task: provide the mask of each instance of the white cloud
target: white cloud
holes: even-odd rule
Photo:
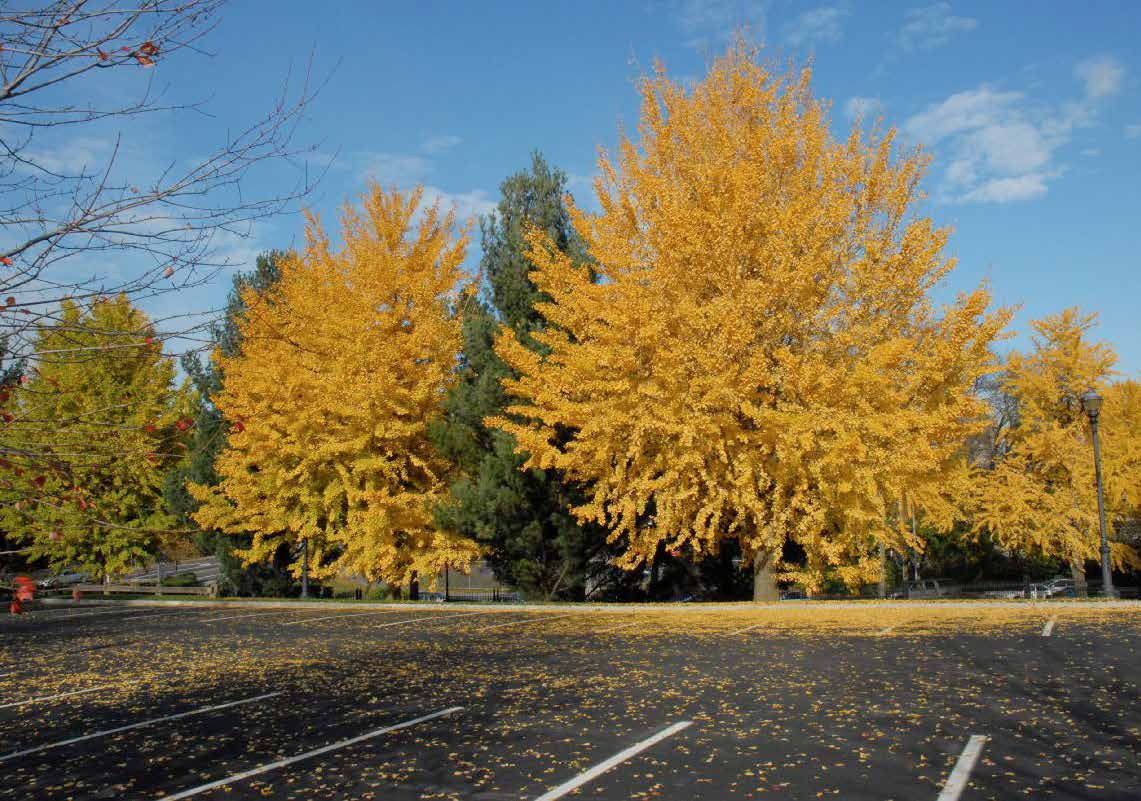
[[[1130,124],[1125,127],[1125,137],[1130,140],[1134,139],[1141,138],[1141,124]]]
[[[842,37],[842,22],[848,11],[844,8],[837,6],[822,6],[802,13],[784,27],[785,37],[789,43],[795,46],[813,42],[836,42]]]
[[[364,153],[356,155],[359,166],[359,173],[362,178],[374,180],[387,184],[403,185],[421,182],[431,170],[431,163],[425,156],[391,153]]]
[[[428,138],[422,143],[421,148],[424,152],[431,154],[435,154],[449,150],[461,144],[463,140],[459,137],[454,135],[437,135]]]
[[[80,136],[52,143],[50,148],[42,150],[31,149],[22,153],[21,157],[35,164],[42,169],[55,174],[72,176],[97,172],[106,166],[107,161],[112,155],[113,141]]]
[[[471,217],[488,214],[495,209],[496,204],[484,190],[477,189],[466,192],[450,192],[427,182],[428,177],[435,172],[435,165],[430,157],[417,155],[390,153],[360,153],[355,158],[362,179],[370,179],[406,190],[418,185],[423,186],[422,209],[437,203],[446,211],[455,208],[458,222],[462,223]],[[426,141],[422,147],[426,152],[433,143],[436,150],[453,147],[460,143],[459,137],[435,137]]]
[[[422,201],[422,208],[438,203],[443,211],[455,209],[457,221],[462,224],[470,218],[489,214],[496,209],[496,202],[483,190],[474,190],[462,193],[450,193],[434,186],[425,186]]]
[[[1106,56],[1099,56],[1081,62],[1074,68],[1074,74],[1084,83],[1087,98],[1092,100],[1113,95],[1119,91],[1126,71],[1123,66],[1113,58]]]
[[[1017,174],[1028,173],[1040,168],[1049,161],[1052,149],[1033,125],[1020,121],[1012,121],[987,125],[967,135],[967,150],[979,155],[985,162],[985,167],[991,171],[1006,174]]]
[[[1000,91],[986,85],[955,94],[911,117],[903,126],[908,137],[941,150],[940,164],[946,165],[937,196],[946,202],[1013,202],[1039,197],[1047,192],[1049,181],[1062,174],[1063,168],[1055,163],[1058,150],[1070,142],[1076,129],[1093,125],[1105,99],[1119,90],[1125,74],[1121,66],[1108,57],[1098,57],[1078,63],[1073,72],[1082,85],[1082,96],[1050,106],[1030,101],[1022,92]],[[1098,151],[1087,147],[1082,156],[1095,155]]]
[[[680,0],[675,4],[673,16],[678,26],[687,37],[686,44],[696,48],[704,48],[724,40],[738,30],[749,38],[758,38],[764,33],[766,25],[765,3],[761,0]]]
[[[959,202],[986,202],[1003,203],[1033,199],[1047,193],[1046,176],[1038,172],[1019,176],[993,179],[985,182],[958,198]]]
[[[935,48],[945,44],[956,34],[972,30],[978,26],[977,19],[951,15],[951,6],[949,2],[937,2],[930,5],[909,10],[905,14],[905,21],[898,34],[898,42],[907,51]]]
[[[952,135],[993,124],[1009,113],[1011,108],[1024,96],[1017,92],[998,92],[986,86],[977,89],[956,93],[943,102],[930,106],[925,111],[910,118],[904,125],[909,134],[923,142],[933,142]]]
[[[845,113],[848,118],[870,119],[880,114],[883,109],[883,104],[879,99],[874,97],[854,96],[845,103]]]
[[[1049,166],[1054,150],[1061,141],[1046,135],[1040,127],[1029,120],[1024,109],[1024,96],[1017,92],[1003,92],[984,86],[977,89],[958,93],[905,121],[904,130],[913,139],[937,147],[946,154],[940,162],[946,166],[938,197],[948,202],[1009,202],[1037,197],[1046,192],[1046,179],[1053,176]]]

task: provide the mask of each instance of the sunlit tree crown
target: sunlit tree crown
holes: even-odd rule
[[[803,545],[815,569],[839,566],[852,581],[872,570],[866,557],[877,538],[897,543],[904,537],[888,520],[902,498],[943,518],[952,513],[933,487],[959,460],[960,444],[984,414],[969,389],[991,362],[990,347],[1009,315],[988,312],[989,296],[982,288],[962,296],[949,308],[936,309],[929,293],[954,267],[943,251],[949,232],[910,214],[925,161],[920,152],[897,152],[894,131],[853,129],[843,142],[830,136],[827,106],[810,94],[810,71],[764,67],[750,48],[740,43],[714,62],[703,80],[690,85],[672,81],[661,67],[642,81],[638,141],[623,137],[615,155],[602,154],[596,188],[601,211],[595,215],[571,204],[571,217],[601,280],[597,281],[535,231],[532,235],[533,281],[550,300],[537,306],[551,326],[535,335],[551,352],[545,357],[521,346],[507,330],[497,350],[520,376],[506,388],[522,401],[494,422],[515,435],[531,466],[556,467],[590,486],[593,498],[576,513],[603,523],[627,545],[626,565],[651,558],[660,545],[707,554],[728,536],[740,539],[746,553],[777,552],[789,538]]]
[[[252,547],[244,556],[251,561],[269,558],[280,544],[308,538],[319,573],[349,572],[394,582],[433,574],[445,564],[466,565],[476,552],[471,542],[435,530],[429,508],[443,490],[445,465],[429,445],[425,432],[452,380],[462,335],[454,307],[460,296],[466,235],[453,236],[454,215],[421,205],[421,190],[407,196],[373,187],[362,196],[361,209],[346,207],[342,216],[344,246],[334,249],[318,220],[310,219],[304,250],[279,260],[280,280],[262,296],[251,289],[243,299],[247,311],[240,325],[241,353],[235,357],[218,356],[225,384],[215,401],[232,425],[228,446],[216,462],[221,481],[217,488],[195,487],[192,491],[205,504],[195,517],[202,525],[255,534]]]

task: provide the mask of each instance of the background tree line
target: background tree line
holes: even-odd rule
[[[535,153],[528,168],[504,180],[497,211],[480,222],[482,254],[477,276],[462,273],[470,230],[420,194],[372,187],[343,211],[338,244],[312,219],[302,249],[266,254],[235,282],[208,359],[184,358],[181,383],[146,319],[125,295],[62,302],[58,316],[39,325],[31,354],[3,385],[4,415],[24,426],[10,448],[61,466],[17,473],[8,484],[25,501],[4,506],[4,534],[35,558],[105,574],[191,538],[199,550],[220,555],[233,593],[286,593],[296,587],[299,545],[306,542],[317,578],[345,574],[401,586],[485,556],[501,581],[542,599],[627,599],[773,597],[778,579],[819,591],[860,588],[909,567],[961,579],[1043,576],[1066,567],[1079,579],[1097,547],[1089,425],[1078,398],[1088,387],[1101,391],[1107,501],[1118,570],[1138,567],[1129,538],[1141,510],[1141,386],[1116,376],[1112,349],[1091,339],[1094,317],[1071,309],[1035,322],[1030,351],[997,356],[1012,310],[994,307],[982,286],[941,307],[930,294],[955,266],[942,252],[950,233],[912,212],[926,159],[894,145],[894,132],[855,125],[845,141],[832,138],[825,106],[811,94],[809,71],[772,69],[738,42],[691,88],[658,71],[643,79],[640,138],[600,157],[599,213],[586,212],[568,194],[566,176]],[[75,443],[56,439],[50,422],[36,440],[36,420],[74,421]],[[40,409],[66,383],[68,408]]]

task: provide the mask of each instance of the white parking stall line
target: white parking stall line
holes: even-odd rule
[[[1046,637],[1052,636],[1051,635],[1054,627],[1057,621],[1057,617],[1056,616],[1049,619],[1044,626],[1042,632],[1041,636]]]
[[[277,609],[277,610],[235,615],[231,615],[219,617],[205,617],[200,619],[201,622],[214,622],[228,620],[232,620],[272,615],[288,614],[299,611],[295,609]]]
[[[504,623],[495,624],[474,629],[477,632],[517,625],[553,620],[572,616],[576,613],[568,613],[568,614],[549,616],[511,621]]]
[[[267,699],[282,694],[281,692],[274,692],[253,697],[205,707],[185,712],[142,721],[110,729],[95,732],[61,741],[0,755],[0,762],[76,743],[107,736],[163,722],[172,721],[247,704]]]
[[[376,610],[368,612],[345,614],[333,615],[315,618],[308,618],[285,622],[281,625],[296,625],[321,621],[383,614],[389,614],[398,610],[385,609],[383,610]]]
[[[635,744],[564,783],[552,789],[535,799],[535,801],[554,801],[570,793],[619,764],[667,738],[692,725],[692,721],[680,721]]]
[[[62,620],[99,615],[116,614],[121,614],[133,611],[131,607],[122,607],[111,609],[102,609],[91,611],[73,612],[70,614],[62,614],[56,617],[49,618],[52,620]],[[53,612],[71,612],[70,608],[69,609],[50,610],[35,613],[34,620],[45,614]]]
[[[429,616],[403,620],[373,625],[372,628],[383,628],[418,622],[429,621],[440,621],[479,615],[491,614],[491,611],[480,611],[460,614],[440,613],[435,613]]]
[[[11,708],[35,703],[48,701],[72,696],[90,693],[114,687],[116,685],[102,685],[96,687],[47,696],[36,697],[15,702],[0,705],[0,709]]]
[[[972,735],[956,763],[941,792],[936,801],[957,801],[965,788],[971,772],[981,753],[982,748],[988,737],[981,735]]]
[[[637,625],[638,621],[632,621],[595,632],[598,634],[608,633],[628,628]]]
[[[119,621],[124,621],[145,618],[152,618],[172,615],[193,613],[197,613],[201,610],[195,608],[194,609],[164,610],[153,611],[116,619]]]
[[[163,801],[174,801],[195,796],[210,790],[240,781],[307,759],[357,744],[390,732],[410,727],[417,724],[446,716],[462,711],[463,707],[453,707],[379,729],[348,739],[270,763],[208,783],[169,795],[163,796]]]
[[[758,623],[731,632],[726,636],[731,636],[747,632],[759,628],[765,624],[761,623]]]

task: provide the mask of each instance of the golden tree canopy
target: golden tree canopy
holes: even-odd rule
[[[1002,432],[994,464],[979,467],[973,481],[975,531],[988,532],[1008,549],[1062,558],[1074,565],[1098,558],[1100,541],[1091,430],[1080,396],[1089,388],[1105,396],[1099,417],[1103,478],[1109,530],[1141,514],[1141,386],[1135,381],[1111,382],[1117,357],[1108,345],[1089,339],[1097,317],[1072,308],[1030,323],[1035,333],[1031,353],[1010,355],[1001,388],[1016,401],[1017,423]],[[1115,563],[1138,563],[1135,551],[1123,543],[1110,543]]]
[[[454,313],[460,293],[466,236],[453,237],[454,214],[421,205],[422,191],[406,196],[374,186],[362,197],[362,209],[345,208],[342,219],[344,246],[334,251],[318,220],[310,219],[305,250],[282,260],[280,282],[264,297],[251,291],[243,298],[249,311],[241,323],[242,350],[236,358],[217,357],[224,374],[224,387],[216,402],[232,425],[228,445],[216,463],[221,482],[217,487],[194,486],[190,491],[205,505],[194,515],[199,524],[232,532],[253,532],[253,545],[244,555],[247,561],[266,560],[282,544],[308,538],[319,573],[347,572],[403,583],[415,574],[431,577],[446,564],[465,567],[477,552],[473,543],[434,529],[429,507],[446,487],[442,477],[447,466],[433,452],[425,433],[453,376],[461,341],[460,321]]]
[[[590,487],[593,498],[575,513],[608,526],[627,544],[626,566],[651,558],[660,546],[709,553],[727,538],[738,538],[747,554],[777,554],[789,538],[803,545],[816,571],[835,566],[852,583],[879,570],[867,559],[877,539],[899,545],[904,533],[887,523],[899,500],[929,506],[933,515],[951,514],[933,484],[961,463],[961,444],[984,414],[970,387],[991,363],[990,347],[1009,315],[988,312],[989,294],[978,288],[940,311],[929,294],[954,266],[942,252],[949,233],[909,214],[925,162],[919,152],[894,153],[894,132],[852,130],[845,142],[829,135],[827,107],[811,95],[809,70],[769,70],[745,44],[737,44],[692,88],[670,80],[662,68],[643,80],[638,142],[623,137],[616,156],[600,155],[599,215],[571,205],[574,223],[596,265],[597,281],[534,232],[532,278],[549,299],[538,307],[552,326],[535,336],[550,350],[540,357],[505,332],[496,349],[519,375],[506,388],[520,400],[497,425],[514,434],[531,467],[556,467]]]
[[[99,578],[120,574],[178,541],[177,523],[164,504],[163,486],[166,473],[182,458],[186,446],[183,437],[191,398],[185,390],[174,388],[175,362],[163,353],[150,319],[122,294],[83,302],[64,300],[53,324],[44,324],[37,333],[33,353],[34,360],[24,379],[0,388],[0,407],[3,411],[0,469],[0,527],[14,542],[27,543],[31,557],[48,559],[54,570],[81,569]]]

